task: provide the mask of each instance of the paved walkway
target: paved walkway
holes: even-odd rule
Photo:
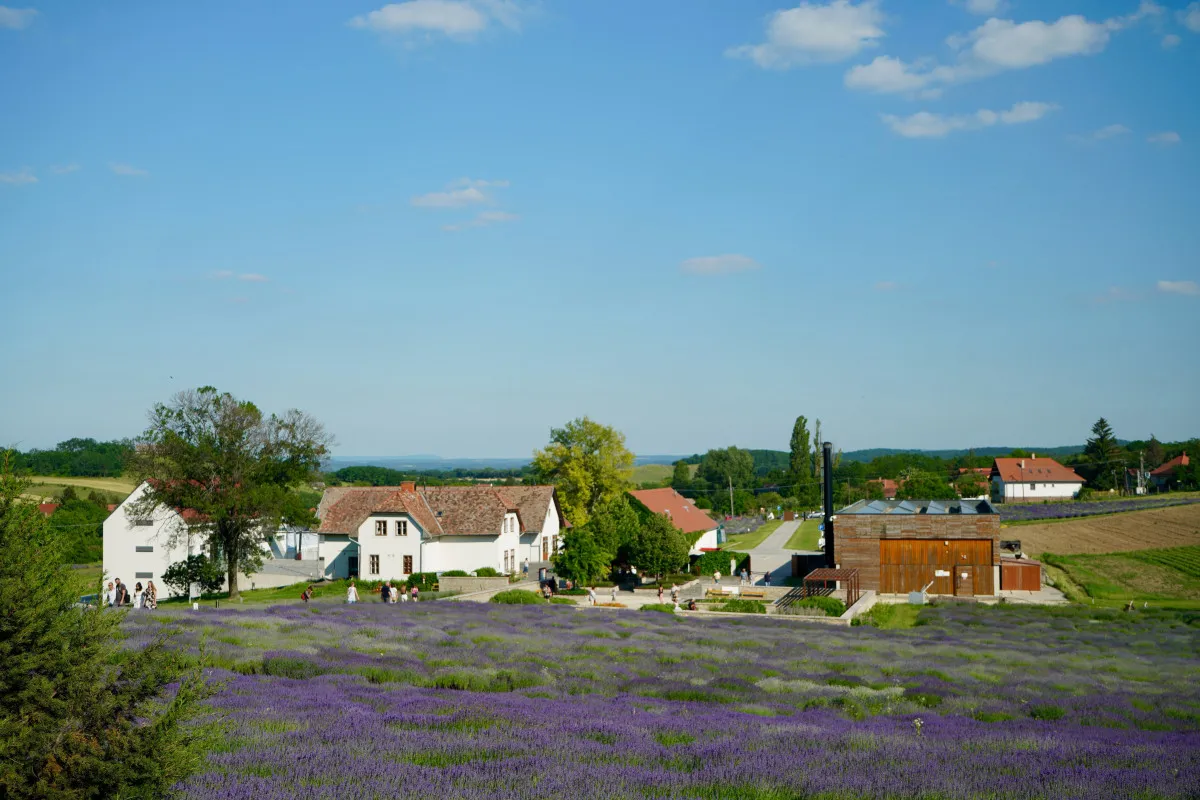
[[[761,585],[763,581],[760,573],[770,572],[772,577],[771,583],[776,586],[784,579],[791,576],[791,557],[794,553],[810,551],[799,551],[786,548],[787,541],[795,534],[801,523],[800,519],[783,523],[765,540],[758,546],[748,551],[751,556],[751,561],[756,577],[755,583]]]

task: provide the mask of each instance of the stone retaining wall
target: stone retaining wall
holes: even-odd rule
[[[506,589],[509,585],[509,579],[505,577],[441,577],[438,581],[440,591],[445,592],[471,593],[475,592]]]

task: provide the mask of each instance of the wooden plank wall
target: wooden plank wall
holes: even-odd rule
[[[987,540],[907,540],[880,540],[880,593],[902,593],[920,590],[931,582],[930,593],[947,595],[966,593],[956,588],[955,572],[961,573],[963,567],[972,567],[972,594],[989,595],[994,594],[992,567],[992,542]],[[936,570],[950,572],[950,576],[936,577]]]

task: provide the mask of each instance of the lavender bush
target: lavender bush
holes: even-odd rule
[[[1172,497],[1160,497],[1091,502],[1068,502],[1037,504],[997,504],[1002,522],[1033,521],[1093,516],[1104,514],[1162,508],[1200,503],[1200,497]]]
[[[919,627],[905,631],[819,627],[757,619],[716,620],[561,608],[430,603],[413,605],[275,607],[262,610],[130,615],[131,647],[163,623],[204,656],[228,683],[214,701],[230,726],[224,747],[179,789],[188,798],[630,798],[1050,798],[1180,798],[1200,796],[1200,663],[1195,622],[1180,615],[948,605],[924,610]]]

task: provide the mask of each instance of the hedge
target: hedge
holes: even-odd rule
[[[826,596],[812,596],[799,601],[792,605],[799,607],[819,608],[825,611],[827,616],[834,617],[839,617],[846,612],[845,602],[837,598]]]
[[[475,570],[475,577],[499,577],[500,573],[495,568],[489,567],[483,567]]]
[[[469,577],[469,575],[466,571],[462,570],[451,570],[449,571],[443,572],[441,577]]]
[[[545,602],[543,598],[536,593],[528,590],[512,589],[497,593],[490,599],[490,603],[519,605],[536,604],[541,604]]]
[[[728,574],[731,559],[736,559],[737,571],[750,568],[750,558],[749,554],[733,551],[715,551],[704,553],[692,565],[693,573],[700,575],[711,575],[718,571],[724,574]]]
[[[654,603],[641,606],[641,611],[668,613],[674,614],[674,607],[672,604],[662,603],[663,604]]]
[[[757,600],[737,598],[729,600],[712,610],[723,612],[740,613],[767,613],[763,602]]]

